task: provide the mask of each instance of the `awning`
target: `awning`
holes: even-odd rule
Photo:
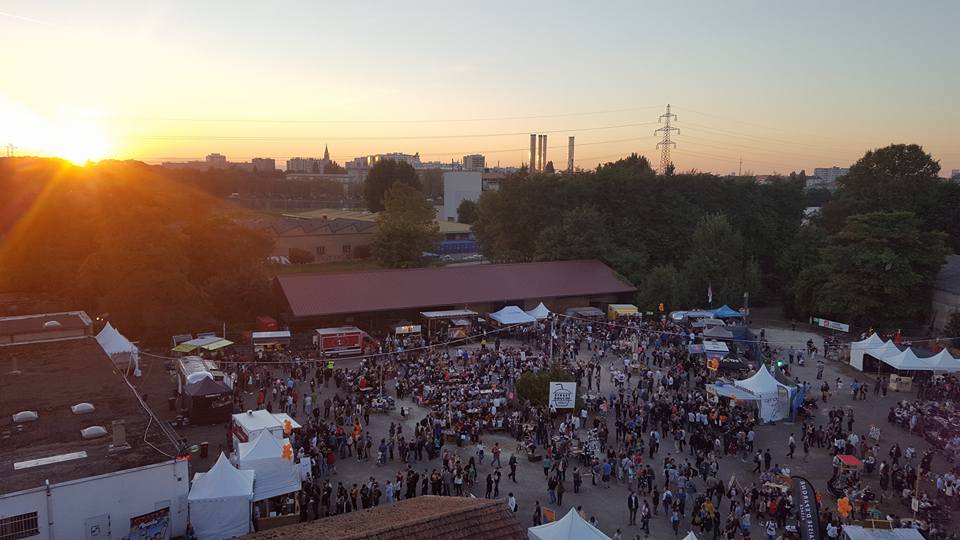
[[[453,310],[433,311],[421,312],[422,316],[429,319],[437,319],[461,317],[472,317],[478,314],[472,310]]]
[[[217,350],[234,344],[233,342],[216,336],[199,337],[182,343],[171,349],[175,352],[191,352],[198,348],[209,351]]]

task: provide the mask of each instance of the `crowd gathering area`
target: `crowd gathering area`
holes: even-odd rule
[[[712,361],[702,327],[667,317],[591,318],[556,314],[529,324],[498,327],[440,344],[421,335],[390,335],[379,340],[378,351],[350,362],[323,357],[313,349],[291,347],[262,352],[256,360],[220,354],[220,368],[231,378],[233,418],[219,447],[234,466],[255,459],[270,435],[270,448],[290,464],[286,476],[254,498],[253,529],[316,520],[427,495],[500,499],[536,538],[551,538],[544,527],[561,520],[580,520],[610,538],[800,539],[794,481],[806,477],[816,492],[822,538],[866,538],[852,534],[860,525],[890,520],[890,527],[913,529],[928,540],[955,538],[950,523],[958,504],[958,478],[954,460],[960,450],[960,417],[955,408],[960,382],[950,375],[915,381],[909,392],[893,389],[889,376],[856,373],[837,359],[837,342],[814,334],[780,330],[748,332],[743,340],[727,340],[724,367]],[[525,394],[523,376],[563,369],[565,382],[576,383],[574,408],[559,409]],[[774,384],[773,397],[752,393],[753,384]],[[272,428],[257,427],[261,416],[274,423]]]

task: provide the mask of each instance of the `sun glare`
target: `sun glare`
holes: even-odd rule
[[[0,95],[0,143],[13,145],[18,149],[18,153],[31,153],[59,157],[79,165],[107,157],[111,149],[102,124],[98,115],[80,109],[67,111],[54,118],[48,118],[38,114],[22,104],[6,100]]]

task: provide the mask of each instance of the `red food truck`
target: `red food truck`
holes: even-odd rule
[[[375,352],[379,344],[364,331],[354,326],[339,327],[316,329],[312,339],[318,351],[328,356],[360,355]]]

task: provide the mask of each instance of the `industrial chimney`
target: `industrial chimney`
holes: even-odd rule
[[[575,137],[571,135],[568,139],[568,161],[567,172],[572,174],[574,170],[574,145]]]
[[[530,134],[530,152],[528,168],[528,172],[532,175],[535,171],[536,157],[537,134]]]
[[[537,135],[537,162],[536,171],[541,172],[543,168],[542,156],[543,140],[543,135]]]
[[[545,170],[547,163],[547,135],[545,134],[543,135],[542,154],[542,169],[540,170]]]

